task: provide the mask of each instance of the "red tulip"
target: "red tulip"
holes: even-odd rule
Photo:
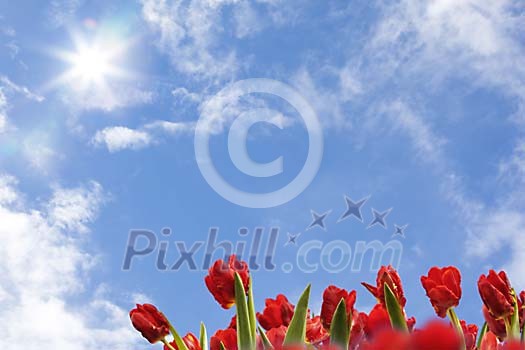
[[[262,313],[258,313],[257,317],[260,324],[264,329],[268,330],[279,327],[283,325],[288,326],[292,318],[294,311],[294,307],[283,294],[279,294],[275,299],[266,299],[265,304],[266,306]]]
[[[223,330],[219,330],[211,337],[210,342],[210,350],[221,350],[221,343],[223,344],[225,349],[230,350],[237,350],[237,330],[230,328]]]
[[[440,350],[457,350],[461,349],[461,340],[456,330],[449,325],[438,321],[431,321],[423,329],[415,331],[412,336],[412,350],[429,350],[433,349]]]
[[[443,268],[433,267],[429,270],[428,276],[421,276],[421,282],[431,303],[439,317],[444,318],[450,308],[458,306],[462,292],[460,284],[461,284],[461,276],[459,271],[456,267],[451,266]]]
[[[365,333],[365,328],[368,321],[368,314],[355,310],[354,312],[350,338],[349,350],[353,350],[358,349],[359,345],[366,339]]]
[[[359,345],[359,350],[363,349],[364,350],[410,350],[410,339],[408,335],[404,333],[391,329],[385,329],[380,332],[377,335],[372,341],[368,343],[363,343],[360,347]]]
[[[190,350],[201,350],[200,342],[199,341],[195,335],[191,333],[188,333],[187,335],[182,338],[185,344],[188,348]],[[175,341],[173,341],[169,344],[176,350],[180,350],[179,349]],[[170,350],[170,348],[166,345],[164,345],[164,350]]]
[[[153,305],[149,304],[145,304],[141,305],[137,304],[136,308],[130,311],[129,315],[133,326],[137,330],[152,344],[153,344],[165,338],[169,333],[169,323],[165,316]]]
[[[377,334],[386,329],[392,328],[390,319],[387,311],[383,305],[378,303],[374,307],[370,312],[368,316],[366,324],[364,328],[364,332],[368,338],[373,338]]]
[[[376,297],[381,304],[385,305],[384,286],[386,284],[388,285],[396,297],[397,300],[401,307],[404,307],[406,304],[406,297],[405,299],[400,277],[396,270],[391,266],[382,266],[378,272],[376,280],[376,286],[371,285],[363,282],[362,285]]]
[[[466,350],[475,350],[476,346],[476,341],[478,332],[478,328],[476,325],[472,324],[468,324],[463,320],[460,321],[464,336],[466,348]]]
[[[495,334],[490,331],[488,331],[484,336],[481,343],[480,348],[479,350],[498,350],[498,340]]]
[[[307,341],[311,344],[318,344],[328,339],[329,335],[323,326],[321,320],[320,316],[315,316],[315,317],[307,319],[306,330],[306,335]]]
[[[228,264],[221,260],[217,260],[209,270],[208,274],[205,278],[206,285],[218,303],[225,309],[231,308],[235,303],[235,295],[234,278],[236,271],[239,275],[243,283],[245,289],[248,293],[249,282],[250,278],[247,264],[243,261],[237,260],[236,255],[229,256]]]
[[[283,348],[283,344],[286,334],[287,330],[286,326],[280,325],[282,326],[276,327],[278,328],[273,328],[266,332],[266,335],[268,339],[272,345],[275,350],[279,350]]]
[[[503,319],[497,319],[493,316],[491,315],[489,311],[485,305],[482,306],[482,311],[485,321],[487,322],[488,328],[491,332],[495,334],[498,338],[503,339],[505,339],[507,335],[505,323]]]
[[[515,304],[511,289],[510,283],[504,271],[497,273],[493,270],[490,270],[488,276],[481,275],[478,281],[478,288],[481,298],[491,315],[497,319],[508,317],[513,314]]]
[[[230,323],[229,324],[228,328],[231,328],[236,330],[237,328],[237,319],[235,314],[231,319]]]
[[[356,292],[357,291],[353,290],[349,292],[345,290],[332,285],[325,289],[323,296],[323,300],[320,317],[324,326],[328,331],[330,329],[332,318],[339,303],[343,298],[345,301],[347,316],[349,317],[353,314],[353,310],[356,299]]]

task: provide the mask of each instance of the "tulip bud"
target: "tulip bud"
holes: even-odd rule
[[[481,275],[478,281],[478,289],[482,300],[489,312],[494,318],[499,319],[506,318],[514,313],[515,302],[510,283],[504,271],[497,273],[493,270],[490,270],[488,276]]]
[[[169,333],[169,323],[165,316],[153,305],[149,304],[145,304],[141,305],[137,304],[136,308],[130,311],[129,315],[134,328],[140,332],[144,338],[145,338],[152,344],[153,344],[165,338]]]

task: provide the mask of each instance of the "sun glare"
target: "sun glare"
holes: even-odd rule
[[[73,78],[77,78],[87,83],[101,83],[107,75],[111,73],[111,62],[109,57],[104,52],[104,51],[97,47],[88,47],[80,50],[74,54],[71,60],[72,65],[71,74]]]
[[[82,89],[103,88],[108,82],[108,80],[124,77],[130,75],[119,66],[123,54],[127,47],[126,43],[98,39],[91,42],[86,40],[82,40],[77,37],[75,41],[75,48],[71,51],[58,51],[56,53],[60,59],[69,64],[70,68],[60,76],[52,83],[53,85],[57,83],[66,84],[76,89],[84,90]]]

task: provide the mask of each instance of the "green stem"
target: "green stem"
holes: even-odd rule
[[[452,324],[460,336],[461,340],[461,349],[464,350],[466,349],[466,346],[464,333],[462,328],[461,323],[456,313],[454,308],[450,308],[447,310],[447,314]]]
[[[519,328],[518,326],[517,330],[513,322],[508,318],[504,318],[504,321],[508,340],[516,340],[520,339],[520,333]]]
[[[520,325],[519,312],[519,308],[517,296],[513,288],[512,293],[514,301],[514,312],[512,316],[510,318],[510,333],[507,331],[508,336],[512,339],[520,339]]]
[[[480,349],[481,348],[481,344],[485,335],[486,334],[488,330],[488,326],[487,322],[485,322],[480,332],[479,337],[477,342],[477,346],[476,349]]]

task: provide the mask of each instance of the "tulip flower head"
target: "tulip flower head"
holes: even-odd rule
[[[249,270],[246,262],[238,260],[235,255],[229,257],[228,262],[221,260],[216,261],[209,269],[208,274],[205,278],[205,284],[217,302],[225,309],[231,308],[235,303],[235,288],[234,284],[235,278],[235,273],[239,274],[245,290],[248,292],[250,278],[249,274]]]
[[[478,281],[478,287],[479,293],[484,304],[492,316],[497,319],[503,319],[513,314],[515,303],[511,286],[506,274],[503,270],[497,273],[493,270],[490,270],[488,276],[481,275]]]
[[[329,331],[333,316],[336,309],[341,300],[344,300],[348,318],[353,314],[354,305],[356,301],[356,292],[357,291],[353,290],[349,292],[345,290],[332,285],[325,289],[323,296],[323,301],[321,311],[321,320],[325,328]]]
[[[223,347],[228,350],[238,350],[237,341],[237,330],[230,328],[223,330],[219,330],[211,337],[210,342],[210,350],[222,350],[223,345]]]
[[[427,276],[421,276],[421,282],[434,309],[439,317],[444,318],[450,308],[458,306],[462,294],[461,285],[461,276],[459,270],[455,267],[451,266],[442,268],[434,267],[430,269]]]
[[[372,294],[376,297],[381,304],[385,305],[384,287],[386,283],[394,294],[398,302],[401,307],[405,307],[406,303],[406,299],[404,295],[403,289],[400,276],[395,269],[391,266],[382,266],[378,272],[376,280],[376,286],[371,285],[363,282],[362,285]]]
[[[288,326],[292,318],[294,311],[294,307],[283,294],[279,294],[275,299],[266,299],[265,304],[265,308],[262,313],[257,313],[257,318],[260,324],[264,329],[268,330],[282,326]]]
[[[142,304],[144,305],[137,304],[135,309],[131,310],[129,314],[132,324],[136,330],[138,330],[142,335],[145,338],[152,344],[162,340],[169,334],[169,323],[165,316],[153,305],[149,304]]]
[[[306,335],[307,341],[311,344],[318,344],[323,342],[328,339],[329,335],[328,331],[324,327],[321,320],[321,316],[315,316],[315,317],[307,319],[306,328]]]

